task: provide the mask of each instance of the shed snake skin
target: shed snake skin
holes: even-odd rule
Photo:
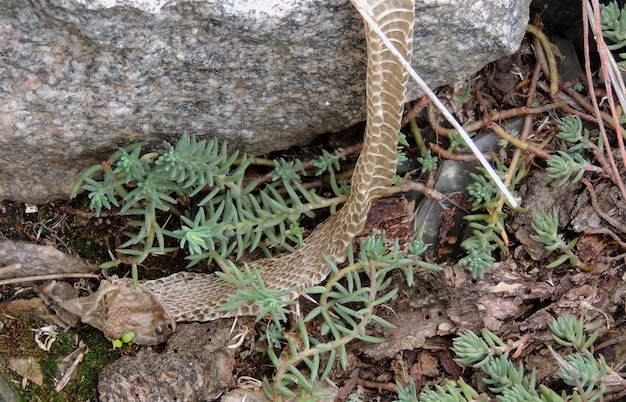
[[[262,269],[261,274],[266,287],[290,292],[285,298],[291,300],[298,298],[306,289],[323,281],[331,271],[321,256],[325,255],[339,263],[346,258],[348,246],[363,229],[370,206],[391,184],[397,164],[397,134],[399,130],[404,97],[404,90],[408,75],[372,29],[364,21],[367,40],[367,121],[363,150],[355,166],[350,194],[344,206],[334,215],[317,227],[297,251],[272,258],[258,260],[249,264],[250,269]],[[141,344],[153,344],[162,342],[175,330],[176,322],[187,321],[206,321],[227,317],[257,314],[258,308],[253,304],[244,306],[238,309],[224,312],[218,310],[237,290],[235,286],[224,281],[215,275],[181,272],[166,277],[148,281],[133,287],[130,279],[110,279],[102,281],[99,290],[89,296],[63,302],[63,307],[81,317],[82,321],[102,330],[108,339],[117,339],[132,331],[135,335],[133,342]],[[350,0],[358,12],[369,14],[404,57],[411,60],[414,16],[414,0]]]

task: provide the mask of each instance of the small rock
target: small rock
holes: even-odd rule
[[[38,362],[32,356],[27,358],[14,358],[10,359],[9,364],[10,368],[23,378],[22,385],[24,389],[27,385],[28,381],[32,382],[40,386],[44,385],[43,384],[43,374],[40,366]]]
[[[226,347],[233,336],[231,332],[232,320],[225,319],[206,323],[190,323],[177,326],[177,331],[169,338],[165,352],[158,353],[148,348],[142,350],[134,356],[123,357],[105,369],[100,375],[98,387],[100,401],[181,401],[213,400],[221,395],[228,386],[232,384],[236,349],[231,349]],[[240,326],[246,320],[238,319]]]

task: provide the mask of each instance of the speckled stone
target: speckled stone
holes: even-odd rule
[[[66,197],[82,168],[98,162],[122,144],[143,140],[156,144],[184,133],[227,139],[232,145],[258,153],[306,143],[322,132],[337,131],[365,119],[365,43],[361,19],[347,0],[185,0],[167,2],[163,0],[3,0],[0,12],[0,172],[0,198],[39,203]],[[433,87],[464,79],[491,61],[516,50],[524,34],[530,0],[418,0],[416,10],[414,66]],[[419,94],[412,88],[409,98]]]
[[[4,372],[0,371],[0,402],[18,402],[20,399],[15,387],[7,377]]]
[[[65,253],[52,246],[46,246],[19,241],[13,241],[0,239],[0,266],[4,268],[0,276],[1,280],[24,277],[48,275],[68,273],[92,273],[94,270],[89,267],[83,260]],[[0,213],[4,212],[0,208]]]
[[[237,348],[227,347],[237,332],[254,325],[252,319],[238,320],[235,331],[231,332],[234,319],[225,319],[212,322],[181,324],[168,341],[165,350],[159,353],[149,348],[143,349],[133,356],[125,356],[105,368],[99,375],[98,388],[99,402],[188,402],[217,400],[222,393],[233,385],[236,370]]]

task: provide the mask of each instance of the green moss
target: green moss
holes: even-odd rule
[[[95,258],[99,256],[102,252],[102,247],[99,246],[96,239],[90,238],[83,235],[75,239],[75,245],[80,255],[86,258]]]
[[[2,350],[15,351],[11,354],[3,354],[7,362],[9,357],[34,357],[39,362],[43,375],[43,386],[30,383],[25,389],[18,388],[21,401],[88,401],[97,400],[97,384],[99,374],[106,366],[119,358],[122,353],[112,349],[111,342],[106,339],[99,330],[86,326],[80,327],[80,331],[74,330],[59,333],[49,352],[39,349],[33,341],[33,334],[30,328],[36,328],[40,326],[27,314],[19,314],[11,330],[12,337],[4,338],[2,345]],[[58,375],[58,362],[76,349],[76,334],[87,345],[88,351],[79,366],[76,374],[62,391],[57,393],[54,389]],[[22,381],[13,371],[4,370],[12,375],[15,381]]]
[[[77,386],[77,394],[84,397],[96,395],[98,376],[105,367],[121,357],[122,353],[118,350],[113,350],[111,342],[106,339],[101,332],[93,328],[89,328],[83,335],[83,340],[89,349],[78,371],[78,377],[74,384]]]

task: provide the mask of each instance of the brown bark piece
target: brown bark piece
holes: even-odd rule
[[[384,230],[389,248],[397,238],[401,247],[408,244],[413,240],[414,236],[410,223],[413,215],[414,206],[413,202],[409,202],[403,197],[378,199],[372,206],[368,214],[367,220],[362,235],[357,236],[353,242],[354,244],[373,233],[381,234]]]

